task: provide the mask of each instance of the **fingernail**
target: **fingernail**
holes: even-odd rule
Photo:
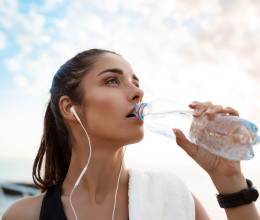
[[[211,110],[213,109],[209,109],[205,112],[210,113],[214,112]]]
[[[196,110],[198,109],[194,110],[193,115],[197,115],[198,114],[198,110]]]

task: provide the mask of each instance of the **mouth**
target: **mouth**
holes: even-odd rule
[[[128,118],[135,117],[137,116],[134,114],[134,107],[128,114],[126,117]]]

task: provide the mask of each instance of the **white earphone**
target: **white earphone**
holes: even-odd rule
[[[71,112],[75,115],[76,119],[80,122],[80,119],[76,112],[75,108],[74,107],[73,105],[70,109],[70,113]]]

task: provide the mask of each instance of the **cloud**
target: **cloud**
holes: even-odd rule
[[[21,87],[26,87],[28,84],[28,80],[25,76],[21,75],[15,75],[15,76],[14,80],[17,85]]]
[[[6,64],[7,68],[11,71],[9,72],[15,72],[13,73],[18,72],[19,72],[21,68],[21,61],[20,63],[19,59],[15,58],[10,59],[6,60]]]
[[[194,99],[205,101],[211,100],[215,103],[237,107],[243,116],[260,124],[260,118],[256,116],[260,109],[260,76],[259,72],[260,66],[259,60],[260,54],[260,2],[252,0],[211,0],[213,1],[199,0],[193,5],[191,1],[175,0],[141,0],[137,1],[127,0],[123,1],[115,0],[94,1],[82,0],[75,1],[47,0],[41,5],[33,4],[28,5],[28,10],[26,14],[19,10],[20,1],[2,0],[0,4],[0,17],[2,29],[8,33],[7,37],[0,36],[0,46],[10,43],[9,39],[13,39],[16,51],[13,56],[6,58],[5,62],[19,90],[24,93],[36,95],[47,94],[51,85],[51,80],[60,65],[80,51],[94,47],[111,49],[123,55],[133,66],[146,93],[147,99],[163,96],[186,104]]]
[[[45,1],[43,7],[32,7],[27,14],[20,13],[16,3],[9,4],[9,15],[7,19],[11,21],[17,45],[24,54],[15,58],[21,67],[22,62],[26,62],[25,68],[21,68],[20,74],[30,75],[33,79],[31,87],[43,86],[39,91],[43,91],[46,86],[42,84],[43,74],[47,77],[55,72],[62,63],[77,52],[86,48],[97,47],[106,48],[118,51],[136,61],[135,64],[145,66],[149,69],[149,74],[157,75],[158,64],[166,65],[161,74],[168,78],[172,69],[185,69],[188,64],[193,70],[195,66],[199,70],[206,71],[198,66],[215,66],[223,70],[232,70],[235,65],[248,75],[259,81],[259,65],[258,58],[260,54],[259,43],[260,29],[258,21],[260,17],[258,2],[241,0],[237,1],[211,1],[199,0],[194,6],[188,1],[177,0],[173,1],[165,0],[161,2],[144,0],[140,1],[133,1],[127,0],[123,2],[117,0],[111,1],[80,1],[65,3],[59,0],[54,2]],[[63,16],[59,17],[45,16],[46,10],[52,10],[57,6],[64,7]],[[40,69],[35,68],[35,62],[52,72],[47,74]],[[51,57],[50,63],[45,62],[48,56]],[[154,62],[157,67],[149,68]],[[16,26],[20,33],[15,31]],[[231,72],[226,75],[236,74]],[[9,69],[15,69],[15,65]]]
[[[64,4],[64,1],[62,0],[45,0],[43,6],[42,5],[42,10],[47,11],[49,11],[57,7],[60,7],[58,6]]]
[[[182,1],[178,0],[172,1],[164,0],[163,4],[156,1],[128,1],[120,2],[117,0],[111,1],[81,1],[65,3],[59,0],[51,1],[45,0],[43,9],[34,6],[27,14],[20,13],[16,3],[10,3],[8,8],[7,19],[12,25],[18,47],[24,52],[24,60],[31,57],[39,60],[40,53],[50,55],[54,59],[61,56],[65,57],[83,49],[93,47],[102,47],[114,49],[133,54],[142,61],[146,55],[146,62],[163,60],[160,55],[167,54],[167,59],[177,60],[182,65],[198,65],[212,65],[231,66],[235,63],[246,72],[256,78],[260,64],[256,61],[259,56],[259,33],[260,29],[258,20],[260,16],[258,2],[241,0],[237,1],[207,1],[203,0],[197,1],[196,5],[192,5],[189,1]],[[62,17],[48,17],[44,14],[47,9],[51,10],[58,5],[65,8],[64,12]],[[41,50],[35,57],[34,53],[37,48]],[[15,32],[15,28],[19,29],[19,33]],[[55,62],[60,65],[58,58]],[[35,75],[39,75],[36,71]]]
[[[5,48],[6,46],[6,35],[4,33],[0,32],[0,50]]]
[[[18,9],[18,1],[16,0],[9,1],[7,0],[3,0],[1,1],[0,2],[0,10],[1,26],[5,28],[12,28],[13,24],[13,20],[11,15],[15,15]]]

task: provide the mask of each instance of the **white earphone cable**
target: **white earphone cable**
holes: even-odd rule
[[[126,149],[127,146],[124,147],[123,157],[121,163],[119,174],[118,176],[116,189],[115,196],[114,205],[113,209],[112,220],[114,220],[114,216],[116,204],[117,198],[117,194],[120,178],[121,173],[122,169],[122,166],[123,162]]]
[[[80,118],[77,118],[80,124],[87,136],[89,144],[89,147],[90,151],[88,160],[86,165],[82,171],[72,190],[70,194],[70,199],[69,197],[71,207],[75,216],[76,220],[78,220],[78,218],[74,209],[71,199],[73,193],[75,189],[79,183],[80,181],[87,169],[90,161],[91,155],[91,144],[89,136],[87,132],[79,119]]]
[[[82,171],[72,190],[70,194],[69,201],[75,217],[77,219],[75,220],[79,220],[78,219],[76,212],[74,208],[71,200],[72,196],[72,195],[74,191],[78,185],[83,176],[87,169],[90,161],[91,155],[91,142],[88,134],[86,130],[82,124],[81,121],[77,115],[76,112],[73,112],[87,136],[89,144],[90,151],[88,160],[86,165]],[[114,216],[116,205],[117,195],[119,184],[120,177],[122,169],[123,162],[126,149],[126,147],[124,147],[123,157],[122,158],[119,174],[118,176],[116,189],[114,203],[113,211],[112,216],[112,220],[114,220]]]

